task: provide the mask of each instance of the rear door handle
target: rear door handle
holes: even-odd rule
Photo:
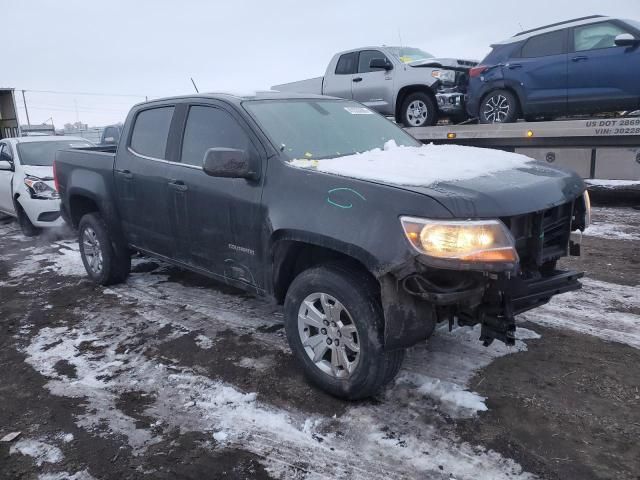
[[[587,61],[588,59],[588,57],[586,56],[575,56],[577,57],[573,57],[572,60],[574,62]]]
[[[522,68],[522,64],[515,63],[517,64],[507,64],[508,68],[512,70]]]
[[[361,82],[363,80],[362,77],[355,77],[357,78],[353,78],[353,82]]]
[[[133,175],[129,170],[125,169],[119,170],[121,169],[116,169],[115,172],[123,176],[127,179],[132,179],[133,177]]]
[[[186,186],[183,181],[177,180],[172,180],[168,182],[169,187],[177,191],[183,192],[188,190],[187,184]]]

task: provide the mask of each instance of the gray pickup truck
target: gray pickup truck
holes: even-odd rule
[[[324,76],[290,83],[271,86],[275,91],[326,95],[355,100],[386,116],[395,118],[396,122],[408,127],[417,127],[435,125],[439,118],[447,117],[455,123],[465,120],[465,96],[469,69],[477,65],[476,61],[447,58],[438,58],[417,48],[384,46],[380,47],[366,47],[338,53],[331,59]]]

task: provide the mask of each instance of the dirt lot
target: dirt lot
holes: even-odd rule
[[[640,211],[629,208],[596,208],[594,226],[584,240],[585,256],[564,263],[588,271],[583,290],[559,297],[547,306],[522,316],[518,344],[510,349],[497,343],[486,349],[477,342],[478,332],[468,328],[439,329],[427,345],[412,349],[396,383],[375,399],[354,403],[339,402],[306,384],[284,341],[281,308],[194,275],[145,258],[134,258],[134,272],[126,284],[110,288],[97,287],[86,280],[73,237],[67,233],[34,239],[24,239],[13,222],[0,224],[0,437],[17,430],[22,434],[14,441],[0,444],[0,479],[84,479],[321,478],[378,479],[396,478],[475,479],[640,479],[640,247]]]

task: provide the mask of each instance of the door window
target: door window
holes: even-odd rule
[[[615,46],[615,37],[621,34],[628,32],[614,23],[606,22],[574,28],[574,44],[576,52],[617,47]]]
[[[205,154],[208,149],[216,147],[232,148],[250,151],[251,147],[251,141],[247,134],[232,116],[219,108],[202,106],[192,106],[189,111],[183,139],[181,162],[189,165],[202,166]]]
[[[169,107],[160,107],[141,111],[136,118],[131,139],[131,149],[138,154],[158,159],[165,159],[166,146],[174,109],[173,105]]]
[[[386,57],[382,52],[375,50],[365,50],[360,52],[359,56],[358,67],[358,73],[366,73],[375,71],[379,71],[384,70],[377,68],[370,68],[370,64],[371,60],[376,59],[380,59],[388,61]]]
[[[338,61],[335,72],[336,75],[343,75],[354,74],[356,71],[357,56],[357,52],[354,52],[341,55]]]
[[[6,144],[0,144],[0,160],[7,161],[13,163],[13,157],[10,146]]]
[[[521,53],[521,58],[532,58],[556,55],[566,53],[565,43],[566,35],[566,30],[560,30],[532,37],[528,39],[522,48]]]

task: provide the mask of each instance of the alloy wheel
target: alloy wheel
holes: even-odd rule
[[[86,227],[82,233],[82,238],[83,252],[88,266],[95,275],[99,275],[102,271],[103,267],[103,257],[100,242],[94,229],[90,227]]]
[[[427,121],[428,117],[428,110],[427,106],[424,101],[420,100],[413,100],[409,105],[407,111],[407,119],[409,123],[413,126],[420,126],[424,125]]]
[[[511,108],[508,99],[502,94],[491,96],[484,104],[483,114],[486,120],[491,123],[503,123],[507,118]]]

